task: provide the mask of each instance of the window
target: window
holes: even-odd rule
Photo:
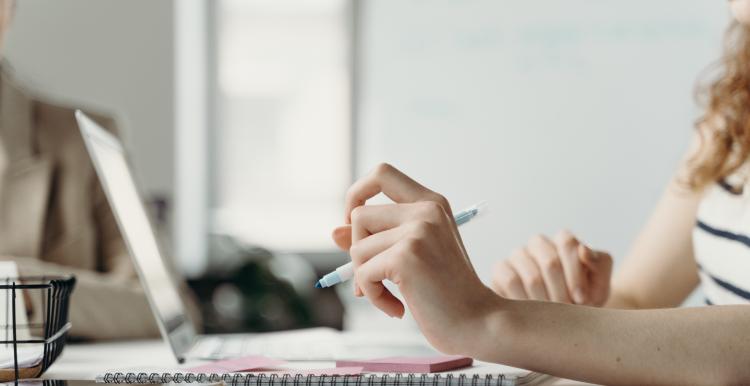
[[[280,250],[313,251],[331,248],[330,231],[343,220],[343,194],[351,181],[352,167],[351,157],[350,46],[350,0],[221,0],[213,3],[216,60],[214,64],[213,95],[214,99],[213,124],[209,131],[212,160],[212,201],[211,218],[213,230],[235,236],[245,241]]]

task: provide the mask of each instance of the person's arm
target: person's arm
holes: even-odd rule
[[[691,148],[686,155],[677,174],[668,185],[651,216],[632,246],[622,265],[612,281],[611,276],[613,260],[607,252],[590,248],[568,231],[562,231],[554,237],[539,235],[532,237],[527,244],[496,264],[492,277],[492,288],[501,296],[517,300],[541,300],[628,309],[637,309],[671,307],[681,304],[699,282],[692,247],[692,234],[698,206],[702,197],[702,191],[692,190],[685,186],[687,163],[698,148],[699,138],[697,133]]]
[[[503,363],[566,378],[606,384],[682,384],[729,385],[750,383],[750,306],[722,306],[674,309],[628,310],[606,309],[547,302],[523,301],[510,301],[498,297],[491,313],[484,321],[486,328],[477,332],[471,346],[465,346],[456,351],[484,360]]]
[[[680,305],[699,283],[699,279],[693,251],[692,233],[702,193],[689,190],[681,185],[679,181],[673,181],[668,187],[648,222],[637,238],[612,281],[610,296],[605,306],[612,308],[624,308],[637,309],[675,307]]]
[[[383,165],[370,175],[354,184],[347,196],[347,218],[351,221],[352,239],[350,253],[355,266],[355,281],[369,301],[389,315],[400,318],[408,307],[423,334],[434,347],[446,353],[467,355],[483,360],[504,363],[562,377],[608,384],[750,384],[750,306],[731,306],[654,310],[623,310],[530,301],[512,301],[496,295],[479,280],[468,259],[445,199],[387,165]],[[390,205],[364,205],[364,201],[381,191],[397,202]],[[391,294],[381,283],[388,279],[398,286],[406,304]]]
[[[492,277],[492,287],[499,295],[516,300],[535,300],[629,309],[640,309],[679,306],[698,284],[698,276],[692,248],[692,233],[701,193],[688,190],[674,180],[666,189],[649,220],[634,243],[615,277],[611,280],[612,258],[608,253],[588,247],[569,232],[563,231],[551,238],[541,235],[533,237],[524,247],[516,249],[511,255],[496,265]],[[670,285],[664,285],[666,279]]]

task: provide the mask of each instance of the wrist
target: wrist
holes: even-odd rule
[[[466,355],[484,361],[491,361],[495,358],[497,353],[505,349],[507,340],[508,332],[507,326],[510,322],[508,307],[512,301],[499,296],[485,286],[486,290],[478,299],[476,306],[477,314],[470,318],[469,325],[464,326],[465,331],[469,331],[472,335],[470,339],[463,339],[466,345],[462,351]]]

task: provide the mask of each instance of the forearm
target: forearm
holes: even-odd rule
[[[617,309],[633,309],[631,310],[647,308],[640,305],[635,297],[628,293],[617,289],[613,288],[607,302],[602,306],[606,308]]]
[[[472,354],[482,360],[498,362],[567,378],[605,384],[748,384],[750,377],[750,307],[741,306],[648,310],[639,311],[603,309],[553,303],[508,301],[499,303],[497,310],[488,318],[487,329],[493,339],[484,339]]]

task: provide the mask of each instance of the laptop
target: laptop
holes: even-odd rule
[[[78,109],[75,115],[87,149],[130,254],[163,338],[170,347],[180,364],[187,358],[217,359],[251,355],[260,355],[289,360],[332,360],[342,358],[354,358],[379,352],[385,355],[421,355],[435,353],[421,337],[392,334],[389,339],[380,335],[375,341],[349,336],[331,329],[321,328],[273,333],[249,334],[197,335],[195,326],[186,313],[186,307],[179,293],[177,283],[168,268],[132,174],[124,147],[119,140]]]

